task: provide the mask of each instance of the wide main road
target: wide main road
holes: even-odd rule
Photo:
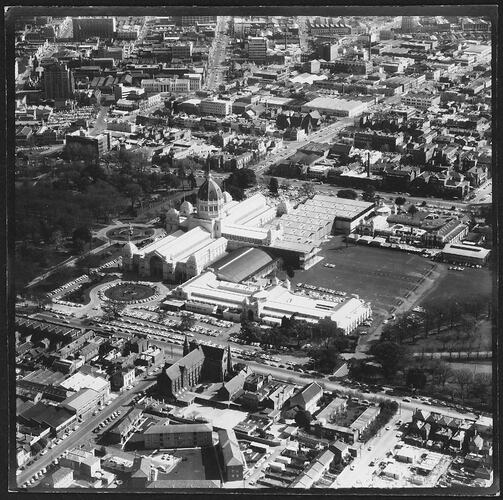
[[[105,406],[103,410],[96,415],[86,418],[79,428],[71,434],[58,445],[53,448],[48,450],[46,454],[42,456],[20,474],[17,478],[17,484],[21,485],[32,477],[36,473],[42,469],[48,467],[54,459],[58,457],[67,450],[72,449],[88,441],[91,434],[94,428],[108,418],[111,414],[122,406],[130,403],[134,396],[155,384],[155,377],[148,377],[139,381],[133,390],[125,392],[114,399],[109,406]]]
[[[208,72],[205,87],[209,90],[213,90],[219,82],[220,77],[220,73],[222,69],[221,65],[225,59],[228,38],[226,33],[228,24],[230,17],[218,16],[217,21],[215,35],[208,56]]]
[[[267,365],[253,361],[245,361],[254,371],[265,375],[269,374],[276,379],[303,385],[313,382],[320,382],[324,389],[330,391],[339,391],[343,393],[347,393],[370,401],[374,400],[378,401],[384,399],[396,401],[399,405],[399,412],[407,411],[411,412],[418,409],[430,412],[435,411],[445,415],[462,419],[471,419],[476,420],[476,415],[468,411],[462,413],[451,408],[447,408],[431,404],[426,404],[420,401],[405,401],[400,397],[387,394],[383,392],[376,392],[370,393],[364,392],[359,389],[352,389],[335,382],[330,381],[325,378],[302,375],[292,371]]]
[[[310,134],[307,138],[300,141],[289,141],[284,144],[283,148],[277,153],[263,160],[252,167],[258,175],[263,174],[271,165],[292,155],[300,148],[313,141],[321,143],[331,141],[335,134],[341,130],[353,124],[354,120],[353,118],[342,118]]]
[[[267,364],[262,361],[241,360],[239,356],[233,355],[234,362],[241,362],[251,367],[256,373],[260,373],[265,375],[270,374],[276,379],[301,385],[305,385],[312,382],[320,382],[326,391],[337,391],[365,399],[379,401],[384,399],[396,401],[399,405],[400,411],[404,410],[413,411],[416,409],[427,411],[435,411],[453,417],[464,419],[476,419],[475,414],[469,411],[461,412],[428,402],[423,402],[419,400],[405,401],[402,397],[390,395],[383,392],[375,392],[369,393],[357,388],[349,388],[339,383],[331,381],[326,377],[317,377],[274,366]],[[160,340],[162,336],[154,336],[148,335],[150,341],[159,347],[164,349],[167,354],[169,354],[172,360],[181,358],[183,348],[179,345],[170,343],[167,338],[166,341]],[[232,347],[236,347],[243,350],[242,346],[229,341],[212,337],[211,342],[223,348],[230,344]],[[122,333],[114,331],[114,335],[122,336],[128,339],[131,335],[124,330]],[[202,340],[204,336],[197,334],[196,340]],[[148,322],[143,320],[139,320],[140,323],[147,324]],[[244,350],[253,351],[252,347]],[[95,329],[106,331],[99,327]],[[257,347],[255,351],[261,351]],[[281,358],[281,354],[276,355]]]
[[[376,191],[375,194],[385,201],[387,200],[391,201],[399,196],[403,196],[406,200],[406,202],[418,205],[419,207],[424,201],[428,207],[437,207],[448,211],[453,206],[457,209],[464,210],[468,210],[471,201],[450,200],[446,200],[439,198],[411,196],[406,193],[396,193],[392,192]],[[349,189],[361,195],[363,194],[364,190],[357,188],[349,188],[325,183],[323,184],[315,184],[315,189],[317,193],[329,195],[334,195],[340,190]],[[282,178],[275,175],[282,184],[288,184],[292,186],[299,187],[313,181]]]

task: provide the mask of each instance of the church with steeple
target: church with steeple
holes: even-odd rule
[[[157,379],[157,387],[160,394],[164,397],[171,399],[175,399],[193,388],[198,384],[206,382],[223,383],[233,376],[233,367],[230,346],[222,347],[199,344],[193,339],[190,344],[186,335],[183,346],[183,357],[178,361],[171,365],[166,364]]]
[[[124,270],[135,272],[141,277],[154,278],[180,283],[198,275],[206,268],[225,255],[227,251],[242,247],[271,247],[282,238],[283,230],[280,223],[274,223],[277,213],[277,207],[268,204],[266,197],[258,193],[240,202],[235,201],[229,193],[222,190],[209,171],[205,180],[198,190],[196,206],[187,201],[183,202],[179,210],[172,208],[166,213],[166,230],[168,235],[140,249],[130,242],[124,246],[122,258]]]

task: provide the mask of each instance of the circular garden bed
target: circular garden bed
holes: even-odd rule
[[[128,241],[129,239],[132,241],[141,240],[150,237],[155,233],[154,229],[148,227],[144,227],[132,225],[133,226],[124,225],[109,230],[106,234],[107,238],[111,240],[120,241]]]
[[[137,301],[142,301],[150,298],[157,294],[157,289],[153,286],[142,284],[129,282],[127,283],[120,283],[112,286],[103,291],[105,297],[115,302],[120,302],[129,303]]]

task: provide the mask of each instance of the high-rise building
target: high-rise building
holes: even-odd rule
[[[416,31],[419,25],[419,17],[417,16],[402,16],[401,24],[401,28],[402,32],[412,32]]]
[[[60,63],[54,63],[44,69],[43,76],[43,84],[45,97],[48,99],[66,99],[72,97],[75,89],[73,73],[67,66],[66,64]]]
[[[199,24],[207,24],[216,23],[217,19],[217,16],[181,16],[175,18],[176,24],[180,26],[189,26]]]
[[[66,135],[65,140],[66,145],[70,148],[74,147],[78,149],[79,145],[82,148],[88,147],[90,152],[92,152],[93,156],[97,160],[106,152],[110,150],[110,133],[104,133],[93,136],[91,136],[82,130],[79,130]]]
[[[267,39],[263,37],[248,37],[248,58],[253,61],[261,62],[265,62],[267,54]]]
[[[87,18],[79,18],[72,18],[73,35],[73,39],[77,41],[83,41],[92,37],[98,37],[101,39],[109,39],[115,37],[116,25],[116,21],[114,17],[105,17],[101,18],[97,17]]]
[[[339,54],[339,48],[340,48],[338,44],[330,43],[325,43],[319,47],[318,51],[319,57],[327,61],[332,61],[338,58]]]

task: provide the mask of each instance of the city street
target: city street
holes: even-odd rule
[[[322,143],[331,141],[336,133],[353,123],[354,119],[352,118],[342,118],[332,123],[309,135],[308,138],[300,141],[289,141],[284,143],[284,149],[274,155],[267,158],[252,167],[255,171],[257,175],[263,174],[271,165],[295,153],[300,148],[314,141]]]
[[[389,431],[385,428],[381,429],[378,434],[366,443],[359,443],[358,455],[351,464],[351,467],[346,467],[332,484],[332,488],[368,487],[374,471],[379,470],[378,464],[382,459],[386,460],[386,455],[400,440],[400,436],[397,435],[398,431],[397,421],[401,420],[406,423],[412,419],[412,411],[405,409],[401,409],[391,420],[385,427],[389,427]],[[373,466],[368,465],[372,462],[374,462]]]
[[[209,52],[208,59],[208,72],[205,85],[204,87],[209,90],[214,90],[222,82],[222,64],[225,60],[228,38],[226,34],[228,23],[230,18],[228,17],[218,16],[214,39]]]
[[[152,377],[139,381],[133,390],[125,392],[119,395],[113,400],[109,406],[105,406],[103,410],[94,416],[89,416],[82,422],[77,430],[72,433],[58,445],[51,449],[48,449],[46,454],[42,456],[31,465],[24,470],[16,479],[19,486],[31,478],[35,473],[48,466],[54,459],[59,457],[64,451],[77,447],[81,444],[88,442],[89,438],[95,435],[91,433],[95,427],[105,420],[115,411],[122,406],[129,404],[135,395],[147,389],[155,383],[155,379]]]

